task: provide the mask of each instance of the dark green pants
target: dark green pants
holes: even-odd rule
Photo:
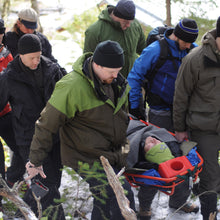
[[[190,133],[190,139],[198,143],[198,148],[197,150],[204,160],[203,169],[201,173],[199,174],[200,180],[200,189],[202,192],[207,191],[214,191],[219,193],[220,191],[220,167],[218,161],[218,157],[220,149],[220,136],[216,134],[214,134],[198,131],[193,131],[191,132]]]
[[[201,173],[199,175],[200,179],[199,186],[199,193],[204,193],[200,197],[201,208],[201,212],[204,220],[208,219],[210,213],[216,211],[217,209],[217,193],[220,193],[220,166],[218,162],[218,157],[220,149],[220,136],[214,133],[210,133],[201,131],[191,131],[190,134],[190,140],[194,141],[198,143],[198,148],[197,150],[204,160],[203,169]]]

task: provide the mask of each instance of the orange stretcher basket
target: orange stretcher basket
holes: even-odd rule
[[[132,187],[137,187],[146,185],[150,185],[157,188],[162,192],[168,195],[173,195],[176,186],[185,181],[186,177],[188,177],[193,182],[189,184],[191,184],[197,180],[198,176],[198,174],[202,171],[203,159],[197,151],[196,152],[196,153],[200,161],[196,166],[191,166],[181,170],[180,171],[176,176],[170,177],[159,177],[144,175],[142,174],[147,170],[136,168],[131,168],[125,171],[124,175],[127,180]],[[153,184],[146,184],[146,181],[143,180],[153,180],[161,182],[161,185]],[[144,124],[149,125],[150,123],[141,120]],[[169,160],[171,161],[182,157],[178,157],[176,158]],[[169,161],[163,162],[165,163],[168,162],[169,164]],[[183,161],[184,165],[186,161]],[[170,132],[173,136],[174,134]]]
[[[194,183],[197,180],[198,176],[198,175],[202,170],[203,160],[197,151],[197,156],[199,157],[200,161],[196,168],[194,165],[192,168],[186,170],[174,177],[166,178],[160,177],[148,176],[140,174],[136,174],[132,172],[126,171],[125,170],[124,175],[132,187],[137,187],[146,185],[147,184],[141,181],[140,180],[141,179],[145,179],[161,181],[161,182],[166,183],[163,185],[150,185],[157,188],[162,192],[168,195],[172,195],[174,193],[175,187],[184,181],[185,181],[182,177],[186,176],[188,175],[190,171],[194,171],[195,168],[196,170],[193,176],[192,177]],[[133,168],[133,169],[130,169],[130,171],[133,170],[135,173],[135,170],[138,170],[139,173],[140,169]],[[135,178],[139,178],[139,180],[138,182]],[[143,172],[145,171],[144,169]]]

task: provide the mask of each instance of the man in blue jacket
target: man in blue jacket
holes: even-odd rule
[[[168,49],[170,50],[171,54],[171,59],[167,58],[164,64],[159,68],[154,77],[152,81],[149,89],[147,95],[147,102],[150,108],[148,116],[150,122],[160,127],[163,127],[170,131],[173,131],[172,114],[172,107],[175,81],[182,58],[186,56],[190,48],[197,46],[194,42],[198,35],[198,28],[196,22],[193,20],[185,18],[179,21],[175,28],[170,28],[165,32],[164,37],[168,45]],[[146,119],[145,112],[141,113],[140,108],[141,108],[142,92],[142,86],[144,81],[155,67],[156,64],[160,55],[161,50],[159,41],[155,41],[143,50],[141,55],[135,62],[127,78],[131,89],[129,97],[130,105],[130,113],[140,119]]]
[[[148,90],[147,96],[147,100],[149,107],[148,120],[153,124],[173,132],[172,109],[173,98],[174,94],[175,82],[179,67],[181,64],[182,58],[186,56],[191,48],[197,46],[193,42],[197,39],[198,33],[198,28],[196,22],[191,19],[184,18],[173,28],[168,29],[165,33],[164,37],[171,53],[172,59],[167,59],[163,65],[159,68],[154,77]],[[161,50],[159,41],[155,41],[145,48],[139,58],[135,62],[129,74],[127,79],[131,89],[129,94],[130,108],[130,113],[139,119],[146,119],[145,111],[141,112],[141,108],[143,104],[142,89],[143,83],[147,76],[155,66],[160,55]],[[187,199],[190,194],[190,190],[188,188],[188,183],[185,182],[177,187],[174,194],[170,198],[169,203],[169,207],[177,209],[182,206],[182,210],[186,212],[197,212],[198,208],[193,204],[187,203],[183,206]],[[142,220],[150,219],[151,214],[150,210],[152,201],[157,191],[155,188],[145,186],[147,187],[141,187],[138,195],[140,206],[140,214]]]

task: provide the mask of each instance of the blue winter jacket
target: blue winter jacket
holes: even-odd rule
[[[176,67],[173,65],[173,61],[169,60],[166,61],[163,66],[159,69],[154,78],[151,87],[151,92],[157,95],[164,100],[167,106],[150,106],[151,108],[158,109],[165,109],[171,105],[172,105],[175,85],[175,81],[177,76],[179,66],[180,66],[182,58],[187,55],[188,51],[186,50],[179,50],[178,43],[168,38],[169,35],[173,33],[173,28],[167,30],[164,35],[165,38],[168,43],[173,57],[175,57]],[[142,96],[142,88],[143,82],[150,70],[155,66],[160,54],[160,48],[159,41],[155,41],[143,50],[139,58],[137,58],[127,78],[129,84],[131,88],[129,96],[129,100],[131,105],[131,109],[139,108],[139,103]],[[193,47],[197,47],[197,44],[193,43]]]

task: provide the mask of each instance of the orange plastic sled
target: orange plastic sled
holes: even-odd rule
[[[196,152],[198,157],[200,161],[196,166],[192,166],[187,157],[183,156],[172,159],[160,164],[158,169],[158,173],[159,171],[161,177],[149,176],[141,174],[139,173],[143,173],[148,170],[133,168],[129,169],[124,172],[124,175],[132,187],[137,187],[147,185],[152,185],[150,186],[156,187],[162,192],[168,195],[172,195],[174,193],[175,187],[184,181],[188,178],[194,182],[198,179],[198,174],[202,171],[203,159],[197,151]],[[154,185],[148,184],[146,184],[146,180],[153,180],[158,181],[162,184],[161,185],[153,184]],[[150,123],[140,120],[147,125],[151,124]],[[174,134],[170,132],[173,136]]]

